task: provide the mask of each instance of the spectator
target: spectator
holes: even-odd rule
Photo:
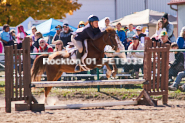
[[[183,77],[185,77],[185,71],[181,71],[183,72],[179,72],[176,78],[176,79],[171,86],[167,87],[170,89],[168,90],[176,91],[178,89],[178,85],[179,85]],[[180,87],[179,87],[181,91],[185,92],[185,84],[184,84]]]
[[[171,46],[171,42],[168,38],[168,35],[166,31],[162,31],[160,35],[161,37],[160,41],[165,44],[170,44]]]
[[[108,26],[110,26],[110,18],[109,17],[105,17],[104,20],[105,20],[105,24],[101,29],[100,27],[101,32],[105,31]]]
[[[116,25],[117,29],[116,32],[119,37],[120,40],[123,44],[125,46],[127,42],[126,39],[126,35],[124,31],[122,30],[121,29],[121,23],[119,23]]]
[[[24,29],[22,25],[20,25],[19,27],[18,25],[18,29],[17,40],[17,48],[20,49],[22,48],[22,42],[26,36],[26,32],[25,34]]]
[[[3,43],[4,46],[9,46],[14,45],[14,42],[12,37],[10,33],[9,32],[10,29],[8,24],[4,24],[3,26],[3,30],[0,35],[0,39]]]
[[[36,32],[35,35],[35,41],[33,45],[38,49],[39,47],[39,41],[42,37],[43,39],[42,33],[40,32]]]
[[[60,40],[58,40],[53,43],[55,43],[55,47],[54,52],[59,51],[65,50],[63,46],[63,42]]]
[[[64,31],[60,33],[61,41],[62,39],[64,47],[66,47],[69,41],[70,43],[71,41],[71,36],[73,31],[70,29],[68,24],[66,23],[64,24],[63,25]]]
[[[55,27],[57,31],[56,32],[56,33],[53,38],[52,40],[52,44],[56,43],[54,42],[61,39],[60,34],[62,30],[62,27],[59,25],[58,25]]]
[[[46,41],[42,38],[40,39],[39,40],[39,47],[38,52],[53,52],[53,51],[52,47],[48,45]]]
[[[33,40],[32,36],[29,36],[30,40],[30,53],[38,53],[38,52],[37,48],[32,44],[34,43]],[[31,67],[32,67],[34,60],[36,57],[36,55],[32,55],[30,56],[31,60]]]
[[[60,40],[58,40],[53,43],[55,43],[55,47],[54,52],[65,50],[63,46],[63,42]],[[60,78],[56,81],[61,81],[61,76]],[[64,79],[66,79],[65,77]],[[64,72],[64,74],[65,74],[65,73]]]
[[[176,39],[173,33],[174,28],[173,24],[170,24],[168,20],[168,13],[165,13],[162,18],[164,25],[164,26],[166,29],[168,36],[169,39],[172,43],[176,41]]]
[[[137,26],[136,28],[136,32],[139,37],[139,42],[140,40],[143,45],[144,45],[145,38],[146,34],[143,34],[142,31],[142,27],[141,26]]]
[[[48,45],[46,41],[42,38],[40,38],[38,42],[39,42],[39,45],[38,52],[53,52],[53,51],[52,47]],[[47,77],[44,77],[44,80],[47,81]],[[46,72],[42,73],[45,75],[46,75]],[[37,34],[36,32],[36,36],[37,38]],[[41,34],[41,33],[40,32],[40,34]]]
[[[170,66],[169,71],[169,82],[175,81],[172,79],[172,76],[177,76],[178,72],[180,72],[184,70],[184,56],[182,52],[175,52],[175,61],[174,62],[169,64],[169,68]],[[176,43],[172,43],[171,48],[174,49],[178,49],[178,45]]]
[[[185,49],[185,25],[181,30],[180,35],[177,40],[177,42],[179,49]]]
[[[36,27],[34,26],[32,27],[32,31],[31,38],[32,36],[32,41],[35,41],[35,34],[37,31]]]
[[[15,43],[16,43],[16,39],[15,30],[13,28],[10,32],[10,36],[11,35],[14,42]]]
[[[133,24],[129,24],[129,30],[127,32],[127,45],[125,46],[125,50],[127,50],[129,46],[132,42],[132,38],[134,34],[135,36],[135,31],[133,29]]]
[[[79,28],[85,27],[85,22],[84,21],[80,21],[78,27]]]
[[[161,20],[158,20],[158,22],[156,26],[156,33],[151,37],[152,41],[157,41],[158,42],[161,37],[160,36],[160,35],[162,31],[166,31],[166,28],[164,26],[163,20],[159,19]]]
[[[125,33],[127,34],[128,29],[129,30],[127,26],[125,26],[124,29]]]
[[[131,41],[132,41],[132,38],[134,34],[135,36],[135,31],[133,29],[133,24],[129,24],[129,30],[127,32],[127,39],[128,41],[126,42]]]
[[[139,42],[139,36],[135,35],[133,37],[133,42],[128,48],[129,51],[136,50],[144,50],[144,45]],[[142,68],[143,65],[139,64],[128,64],[124,65],[124,72],[128,73],[130,69],[131,71],[133,68],[136,76],[136,79],[140,78],[139,77],[139,68]],[[127,58],[144,58],[144,53],[142,52],[130,52],[127,54]]]

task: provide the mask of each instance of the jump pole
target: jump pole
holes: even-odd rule
[[[45,108],[46,110],[50,110],[53,109],[51,110],[58,109],[75,109],[80,108],[95,107],[108,107],[113,106],[128,105],[136,105],[139,103],[136,101],[118,101],[116,102],[109,102],[95,103],[91,103],[87,104],[89,103],[83,104],[74,104],[60,105],[51,105],[53,106],[46,105]]]

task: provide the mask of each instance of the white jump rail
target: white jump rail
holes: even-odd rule
[[[147,84],[147,81],[144,79],[121,79],[117,80],[100,80],[84,81],[45,81],[33,82],[31,83],[31,87],[54,87],[69,86],[84,86],[99,85],[114,85],[129,84]]]
[[[108,107],[113,106],[128,105],[136,105],[139,103],[136,101],[118,101],[116,102],[109,102],[95,103],[91,103],[87,104],[89,103],[83,104],[74,104],[60,105],[51,105],[53,106],[49,105],[45,105],[45,109],[48,110],[64,109],[75,109],[79,108],[94,107]]]

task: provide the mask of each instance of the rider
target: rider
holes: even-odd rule
[[[77,54],[77,59],[81,59],[83,49],[82,42],[86,39],[92,39],[93,41],[99,38],[103,35],[103,32],[100,31],[98,24],[99,18],[97,16],[91,15],[90,15],[88,19],[89,24],[88,24],[84,27],[83,28],[81,32],[77,32],[74,38],[73,40],[72,38],[72,41],[77,48],[78,49]],[[76,73],[78,71],[80,71],[80,68],[79,63],[78,63],[75,68]]]

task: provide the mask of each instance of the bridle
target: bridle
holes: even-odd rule
[[[100,52],[101,52],[101,56],[103,52],[104,54],[104,50],[101,50],[97,47],[95,45],[91,39],[91,44],[92,44],[94,48]],[[114,50],[116,46],[113,44],[113,40],[110,38],[112,37],[110,33],[108,37],[106,40],[110,39],[111,45],[113,48]],[[108,44],[106,42],[104,37],[106,36],[104,34],[103,36],[103,41],[107,46]]]

